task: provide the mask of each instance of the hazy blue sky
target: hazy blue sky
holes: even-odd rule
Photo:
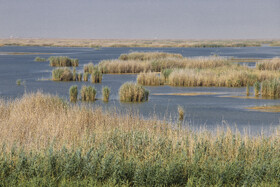
[[[230,38],[234,39],[239,38],[280,38],[280,0],[0,0],[0,38],[6,38],[11,36],[18,37],[57,38],[148,38],[152,39],[156,38],[161,39],[219,39]]]

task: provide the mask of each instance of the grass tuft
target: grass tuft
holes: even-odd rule
[[[102,88],[103,101],[106,102],[110,101],[109,100],[110,92],[110,88],[106,86]]]
[[[77,101],[78,91],[77,86],[75,85],[73,86],[71,86],[69,90],[70,102],[76,102]]]
[[[95,101],[96,91],[95,87],[91,86],[82,86],[81,91],[81,100],[84,101],[92,102]]]
[[[126,82],[120,87],[119,91],[120,101],[127,102],[143,102],[148,100],[149,92],[148,90],[147,90],[143,87],[135,83],[131,82]]]
[[[72,59],[66,56],[52,56],[48,58],[49,62],[50,62],[50,66],[55,67],[68,67],[73,66],[75,67],[79,65],[79,60],[77,59]]]
[[[93,70],[93,72],[91,74],[91,79],[92,83],[101,83],[102,81],[102,75],[101,71],[100,71],[97,69]]]

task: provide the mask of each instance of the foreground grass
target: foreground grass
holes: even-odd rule
[[[226,186],[280,186],[280,133],[276,131],[268,137],[262,136],[253,137],[228,130],[220,130],[212,133],[207,131],[193,132],[188,129],[175,130],[166,122],[153,119],[142,119],[134,114],[120,115],[116,112],[104,112],[99,108],[93,109],[75,105],[69,105],[57,97],[37,93],[23,96],[23,98],[10,101],[0,101],[0,140],[1,144],[0,161],[0,186],[85,186],[92,185],[155,186],[207,186],[211,185]]]

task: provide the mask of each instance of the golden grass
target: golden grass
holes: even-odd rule
[[[160,73],[154,72],[150,72],[146,73],[140,73],[137,77],[137,83],[143,85],[156,86],[163,85],[165,81],[164,77],[159,74]]]
[[[36,186],[49,183],[60,186],[79,186],[79,180],[84,181],[81,186],[94,183],[87,179],[97,180],[101,185],[108,180],[112,181],[110,185],[143,186],[174,186],[196,185],[205,186],[210,185],[247,185],[251,186],[263,184],[278,186],[279,182],[280,131],[276,129],[267,136],[263,134],[252,136],[228,129],[219,128],[212,132],[206,130],[194,131],[188,128],[176,128],[166,121],[154,118],[144,119],[133,113],[122,115],[116,111],[105,112],[100,108],[92,109],[87,106],[69,105],[57,97],[39,93],[25,95],[21,98],[8,101],[0,100],[0,132],[1,184],[5,185],[26,186]]]
[[[184,57],[180,54],[173,53],[155,52],[133,52],[131,53],[125,54],[121,54],[119,58],[119,60],[138,60],[142,61],[151,60],[155,60],[165,58],[174,58],[179,59]]]
[[[260,106],[250,107],[246,107],[246,109],[256,110],[264,112],[278,112],[276,113],[280,112],[280,105],[274,105],[272,106]]]
[[[279,71],[280,69],[280,59],[279,57],[275,57],[275,58],[263,60],[259,62],[256,64],[256,68],[260,70],[274,70]]]
[[[228,59],[220,57],[210,56],[212,57],[207,57],[185,58],[162,58],[154,60],[103,60],[98,64],[98,68],[104,73],[136,73],[152,71],[153,72],[160,72],[165,69],[178,68],[193,68],[191,69],[197,68],[202,69],[209,68],[225,67],[237,66],[231,63]],[[149,57],[151,53],[144,53]]]
[[[257,81],[272,80],[280,77],[280,72],[261,71],[240,66],[236,66],[235,68],[230,68],[224,67],[213,69],[182,69],[174,70],[169,76],[168,81],[171,86],[184,86],[191,87],[202,86],[209,87],[213,86],[218,87],[240,87],[248,85],[246,84],[253,85]]]
[[[42,46],[65,47],[91,47],[95,48],[106,47],[197,47],[201,48],[206,47],[242,47],[259,46],[264,43],[269,44],[276,46],[279,45],[279,40],[219,40],[145,40],[125,39],[121,40],[115,39],[42,39],[36,38],[32,39],[24,38],[15,38],[13,39],[0,39],[0,46],[8,45],[25,46]]]

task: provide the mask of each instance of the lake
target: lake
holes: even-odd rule
[[[244,96],[246,88],[231,88],[199,87],[195,88],[162,86],[158,87],[146,87],[150,92],[149,102],[140,103],[123,103],[119,102],[118,91],[121,85],[127,81],[136,81],[137,75],[132,74],[118,75],[105,74],[101,84],[94,84],[97,91],[97,98],[101,99],[102,95],[101,91],[103,86],[107,86],[111,88],[110,100],[108,103],[98,100],[90,105],[95,106],[101,106],[106,110],[116,108],[122,112],[127,112],[131,111],[136,112],[145,117],[156,116],[174,121],[178,118],[177,109],[179,104],[185,109],[185,124],[197,129],[204,127],[208,129],[214,129],[218,126],[223,125],[228,125],[234,128],[236,127],[241,131],[246,128],[253,133],[257,133],[269,131],[279,126],[280,117],[279,113],[272,113],[248,110],[246,107],[280,104],[280,100],[245,99],[230,96]],[[91,62],[95,64],[104,59],[114,59],[118,58],[120,54],[138,51],[143,52],[155,51],[175,53],[179,53],[186,57],[207,56],[216,54],[222,56],[238,58],[272,58],[280,55],[280,47],[269,47],[265,46],[261,47],[233,48],[102,48],[98,49],[90,48],[37,47],[5,46],[0,48],[0,97],[7,99],[20,97],[26,92],[35,92],[38,90],[48,93],[55,94],[68,100],[69,87],[76,84],[80,90],[83,85],[94,85],[90,82],[56,82],[48,80],[51,76],[52,67],[50,67],[48,62],[34,62],[34,58],[38,56],[44,58],[51,56],[68,56],[72,58],[79,58],[79,63],[78,72],[82,72],[84,64]],[[214,94],[208,95],[196,95],[192,96],[172,95],[165,95],[172,93],[197,93],[199,92],[209,92]],[[19,79],[23,80],[24,85],[18,86],[15,81]]]

